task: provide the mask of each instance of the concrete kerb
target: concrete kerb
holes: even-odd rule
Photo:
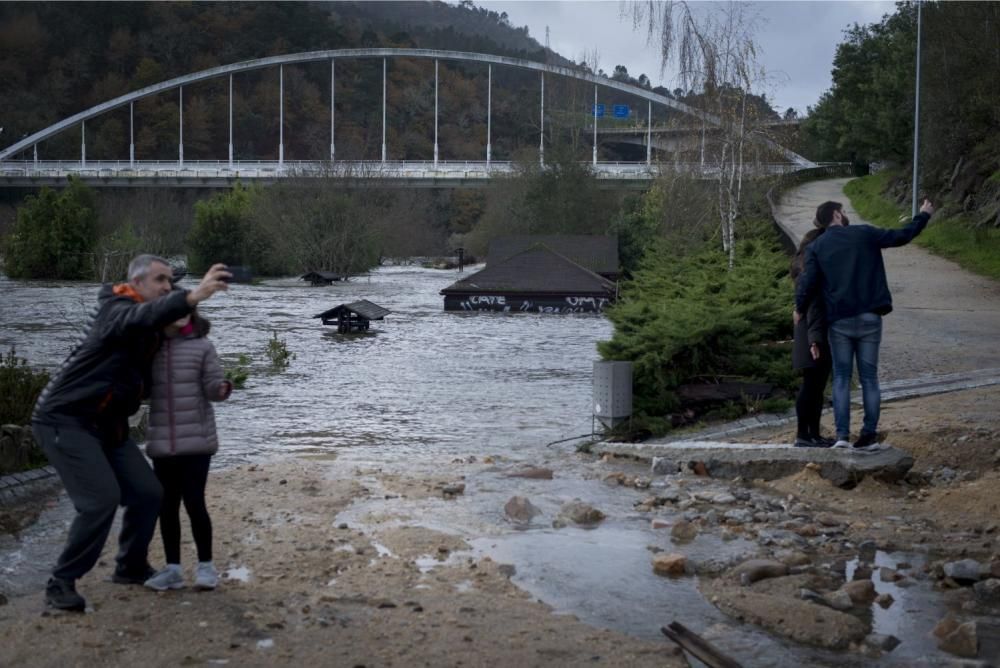
[[[60,482],[55,469],[50,466],[7,475],[0,478],[0,507],[13,504],[24,496],[35,492],[46,486]]]
[[[913,458],[905,452],[891,447],[876,453],[855,453],[849,450],[837,450],[818,448],[796,448],[789,444],[759,444],[725,443],[721,439],[762,427],[780,426],[796,420],[794,409],[785,413],[755,416],[675,438],[653,439],[640,444],[602,443],[594,448],[595,453],[629,457],[650,462],[652,471],[657,474],[669,474],[684,470],[693,462],[701,462],[709,476],[718,477],[756,479],[773,479],[797,473],[808,463],[817,463],[821,476],[840,486],[850,486],[869,474],[892,480],[903,477],[913,464]],[[905,399],[1000,384],[1000,369],[983,369],[968,372],[925,376],[882,384],[883,403]],[[860,404],[860,395],[856,394],[852,401]]]

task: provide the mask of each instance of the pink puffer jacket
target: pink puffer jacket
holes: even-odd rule
[[[153,362],[149,425],[147,433],[146,454],[152,458],[197,454],[214,454],[219,448],[212,402],[227,399],[233,386],[226,380],[214,345],[208,340],[192,333],[165,339]]]

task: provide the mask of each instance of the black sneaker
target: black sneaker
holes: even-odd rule
[[[84,598],[76,592],[74,581],[69,580],[65,580],[53,577],[47,581],[45,593],[45,599],[47,604],[51,607],[60,610],[83,612],[86,607],[86,602]]]
[[[853,450],[872,451],[877,451],[887,448],[880,443],[885,437],[885,432],[877,432],[873,433],[862,433],[853,445]]]
[[[142,585],[157,572],[147,563],[144,567],[136,570],[126,569],[120,567],[116,567],[111,579],[115,584],[136,585]]]
[[[827,448],[832,446],[832,442],[829,442],[825,439],[817,437],[797,437],[794,444],[795,447],[810,448]]]

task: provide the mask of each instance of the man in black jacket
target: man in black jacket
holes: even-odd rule
[[[862,390],[864,413],[863,427],[853,448],[863,450],[877,449],[877,427],[880,414],[880,391],[877,374],[878,356],[882,330],[882,317],[892,311],[891,295],[887,283],[881,250],[885,248],[902,246],[908,243],[924,229],[934,210],[930,201],[925,199],[917,216],[901,229],[883,229],[867,225],[851,226],[839,202],[825,202],[817,210],[817,218],[829,223],[828,231],[806,249],[803,272],[797,283],[795,321],[805,313],[811,300],[822,297],[825,303],[833,368],[833,402],[837,441],[833,447],[850,448],[850,383],[855,357]]]
[[[58,609],[83,611],[86,601],[76,592],[75,581],[91,570],[101,554],[119,504],[125,507],[113,581],[124,584],[142,584],[153,572],[147,561],[148,547],[154,532],[162,494],[161,486],[137,446],[128,437],[128,417],[137,411],[148,386],[152,359],[160,344],[162,327],[188,314],[196,304],[227,288],[226,280],[230,275],[223,264],[213,266],[193,291],[172,291],[172,272],[165,259],[142,254],[130,262],[127,283],[103,287],[83,337],[40,395],[31,419],[34,436],[60,477],[77,512],[69,531],[68,539],[46,588],[46,603]]]

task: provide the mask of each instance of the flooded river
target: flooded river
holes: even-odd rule
[[[611,336],[611,324],[600,315],[545,315],[443,312],[440,291],[461,274],[397,265],[345,283],[313,288],[293,279],[270,280],[254,286],[236,285],[201,309],[213,324],[211,337],[224,360],[231,363],[242,354],[252,357],[246,387],[216,409],[222,447],[214,465],[224,467],[281,456],[331,453],[356,464],[428,473],[453,458],[494,456],[557,469],[553,481],[513,480],[496,471],[471,477],[462,506],[437,500],[375,499],[359,503],[336,519],[360,526],[373,505],[405,504],[408,514],[427,526],[462,535],[476,552],[516,566],[514,581],[561,612],[572,613],[590,623],[649,638],[661,638],[659,628],[675,619],[702,633],[747,666],[856,665],[924,665],[928,642],[907,643],[879,662],[798,647],[726,618],[698,594],[696,578],[665,579],[651,573],[651,550],[672,549],[668,534],[651,530],[648,517],[632,508],[646,493],[602,484],[597,465],[572,454],[572,442],[548,448],[550,442],[590,433],[591,374],[597,342]],[[33,365],[55,368],[68,352],[99,287],[94,284],[59,285],[40,282],[16,282],[0,277],[0,350],[13,347]],[[73,512],[64,497],[20,542],[0,539],[0,585],[21,594],[39,589]],[[502,521],[503,503],[514,493],[527,495],[549,516],[564,501],[578,496],[606,512],[609,518],[596,530],[541,528],[518,532]],[[393,312],[367,336],[341,336],[312,316],[341,303],[367,298]],[[691,560],[736,559],[757,553],[756,544],[703,535],[684,549]],[[295,357],[286,371],[272,370],[263,350],[275,331]],[[899,635],[923,635],[927,613],[913,629],[897,618],[884,623]],[[915,588],[908,592],[912,603],[934,610],[931,598]]]

